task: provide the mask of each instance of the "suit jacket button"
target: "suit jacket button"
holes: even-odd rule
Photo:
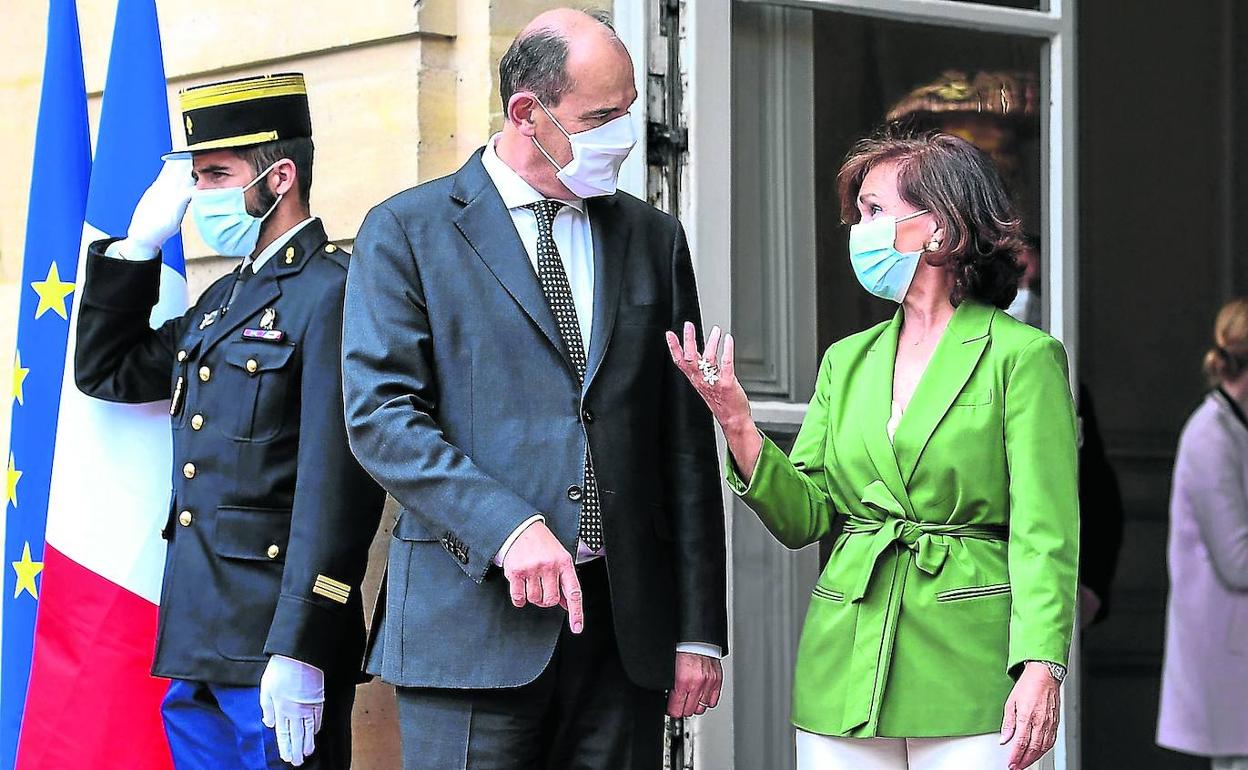
[[[177,354],[177,362],[183,362],[187,360],[188,354],[186,350],[180,350]]]
[[[208,382],[211,378],[211,371],[209,367],[204,366],[199,369],[198,374],[199,378],[204,382]]]
[[[567,491],[567,496],[570,501],[577,502],[581,500],[583,492],[580,486],[576,485],[571,485]]]
[[[276,559],[280,553],[280,549],[278,545],[273,544],[268,547],[266,552],[269,559]]]
[[[245,367],[249,373],[255,373],[258,369],[258,361],[253,358],[251,358],[246,361]]]
[[[189,462],[184,465],[183,472],[185,478],[189,479],[193,479],[196,474],[196,468],[194,464]]]
[[[192,513],[188,510],[183,510],[179,516],[179,522],[183,527],[190,526],[193,520]]]
[[[204,426],[204,418],[202,414],[196,414],[192,416],[190,423],[193,430],[198,431]]]

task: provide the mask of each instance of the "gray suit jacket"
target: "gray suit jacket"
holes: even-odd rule
[[[683,230],[671,217],[624,193],[588,202],[595,249],[595,313],[585,384],[581,386],[523,244],[477,152],[458,173],[403,192],[371,210],[359,234],[349,274],[344,316],[344,389],[350,445],[363,465],[403,507],[391,543],[386,594],[374,627],[367,668],[401,686],[492,688],[518,686],[536,678],[549,661],[566,615],[560,608],[512,607],[504,575],[491,562],[508,535],[523,521],[539,511],[568,551],[574,551],[579,517],[578,495],[587,443],[592,453],[601,493],[617,639],[625,669],[636,684],[655,689],[671,687],[677,641],[707,642],[727,648],[724,520],[711,415],[669,359],[663,334],[687,319],[700,323],[695,283]]]

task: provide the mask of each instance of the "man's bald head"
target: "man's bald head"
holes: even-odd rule
[[[522,91],[532,92],[548,107],[557,106],[565,94],[575,86],[581,70],[594,65],[628,69],[631,76],[631,59],[615,32],[605,11],[583,11],[564,8],[544,12],[532,20],[519,34],[500,61],[500,93],[503,109],[507,110],[512,95]]]

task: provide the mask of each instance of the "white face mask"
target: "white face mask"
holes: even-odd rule
[[[600,126],[573,134],[567,132],[541,101],[537,100],[539,105],[550,119],[568,139],[571,145],[573,159],[565,166],[561,167],[533,136],[533,142],[546,158],[557,170],[556,176],[571,193],[582,198],[608,196],[616,193],[620,168],[636,143],[635,131],[629,115],[624,114]]]

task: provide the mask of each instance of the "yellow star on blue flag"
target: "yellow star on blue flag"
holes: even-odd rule
[[[75,290],[75,284],[61,281],[56,263],[52,261],[45,281],[34,281],[31,285],[40,298],[35,314],[37,320],[48,311],[53,311],[63,319],[68,321],[68,311],[66,305],[66,298]]]
[[[34,578],[40,574],[44,567],[44,563],[32,560],[29,542],[24,544],[21,561],[11,562],[17,576],[14,599],[18,598],[23,592],[30,594],[34,599],[38,600],[38,589]]]
[[[20,349],[16,353],[13,371],[12,386],[12,398],[16,400],[19,406],[24,404],[24,391],[23,387],[25,379],[29,375],[30,369],[22,367]]]
[[[7,492],[7,500],[15,509],[18,505],[17,498],[17,485],[23,473],[16,469],[14,455],[11,451],[6,474],[7,478],[6,486]]]

